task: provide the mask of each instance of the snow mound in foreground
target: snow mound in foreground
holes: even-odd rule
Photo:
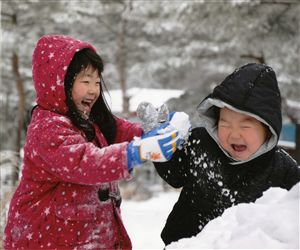
[[[300,184],[296,184],[290,191],[278,188],[271,188],[265,192],[263,196],[254,203],[246,204],[242,204],[229,208],[219,217],[208,223],[201,233],[194,237],[182,239],[167,246],[166,249],[196,249],[203,248],[224,249],[228,248],[245,249],[276,249],[299,249],[299,240],[300,234],[299,229],[300,225],[299,216],[299,202]]]

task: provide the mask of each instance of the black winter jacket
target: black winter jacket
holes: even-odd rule
[[[195,128],[192,132],[187,146],[183,149],[177,151],[169,162],[163,163],[155,163],[156,170],[163,179],[172,186],[176,188],[183,187],[178,200],[168,218],[165,226],[161,234],[163,241],[167,245],[182,238],[190,237],[198,234],[209,221],[221,215],[225,209],[236,204],[254,202],[257,198],[261,197],[264,191],[271,187],[280,187],[288,190],[300,180],[300,169],[295,161],[282,150],[276,147],[267,153],[249,162],[238,165],[232,165],[230,160],[224,154],[216,142],[212,139],[204,128]]]
[[[180,196],[168,218],[161,236],[166,245],[177,240],[198,234],[209,221],[221,215],[225,209],[237,204],[253,202],[263,194],[269,187],[280,187],[288,190],[300,180],[300,169],[297,163],[284,151],[277,146],[282,124],[281,109],[281,99],[275,72],[268,66],[260,64],[248,64],[232,72],[220,85],[215,87],[212,93],[200,103],[198,109],[203,127],[194,128],[187,142],[181,150],[177,150],[169,162],[154,164],[157,171],[162,178],[173,187],[182,189]],[[271,136],[260,148],[257,152],[245,161],[236,161],[220,146],[217,135],[218,109],[225,107],[255,117],[269,128]]]

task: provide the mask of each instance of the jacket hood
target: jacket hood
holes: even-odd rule
[[[220,84],[214,88],[213,92],[202,101],[198,107],[198,111],[200,116],[202,125],[206,128],[209,134],[213,137],[216,142],[220,145],[217,136],[217,115],[216,108],[220,108],[227,107],[235,111],[250,115],[266,125],[273,135],[268,140],[248,161],[274,148],[278,141],[282,125],[281,104],[281,98],[275,73],[272,68],[266,65],[252,63],[243,66],[232,73]]]
[[[39,39],[33,53],[32,60],[32,72],[35,90],[36,90],[36,103],[45,109],[63,114],[65,114],[68,109],[65,101],[66,99],[64,87],[64,78],[69,65],[75,53],[84,48],[89,48],[96,52],[96,49],[91,44],[73,38],[68,36],[60,35],[45,35]]]

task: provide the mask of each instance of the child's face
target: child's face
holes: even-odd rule
[[[80,113],[84,119],[88,119],[90,113],[93,106],[100,94],[100,78],[98,72],[98,71],[91,67],[87,67],[87,68],[82,70],[76,77],[72,88],[72,97],[77,109]]]
[[[266,127],[262,123],[256,119],[250,116],[233,111],[227,108],[220,108],[220,115],[218,123],[218,137],[221,145],[234,159],[239,160],[247,160],[250,156],[256,152],[265,141],[267,137],[268,131]]]

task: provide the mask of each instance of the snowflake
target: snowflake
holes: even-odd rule
[[[226,188],[222,189],[222,195],[229,196],[230,194],[230,190],[228,189],[224,189]]]
[[[48,57],[50,58],[48,59],[50,59],[54,57],[54,53],[50,53]]]
[[[87,162],[88,158],[86,155],[84,155],[82,160],[84,161],[82,162]]]
[[[111,162],[115,162],[116,161],[116,157],[112,156],[111,155],[110,160]]]
[[[47,207],[44,211],[44,212],[46,216],[50,214],[50,207]]]
[[[63,83],[59,77],[57,75],[57,79],[56,84],[59,86],[63,86]]]
[[[65,172],[69,172],[69,169],[67,167],[63,167],[63,169]]]
[[[32,240],[32,237],[33,233],[29,233],[26,238],[29,240]]]

